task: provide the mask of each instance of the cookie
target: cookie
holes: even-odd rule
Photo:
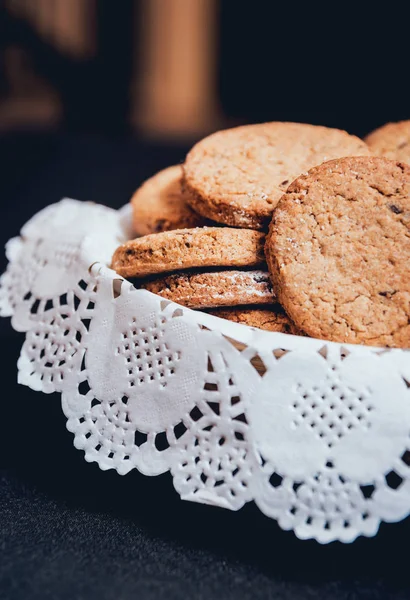
[[[275,211],[266,244],[265,252],[275,291],[279,301],[296,325],[311,336],[341,342],[398,347],[410,347],[410,166],[378,157],[355,157],[331,161],[313,169],[293,183],[280,201]]]
[[[300,330],[292,322],[283,310],[280,305],[276,304],[268,308],[247,307],[247,306],[224,308],[207,311],[209,314],[232,321],[254,327],[270,331],[278,332],[297,335],[301,334]]]
[[[188,201],[196,212],[217,222],[232,226],[259,229],[267,228],[274,209],[280,198],[291,182],[302,173],[326,160],[351,155],[369,155],[369,150],[363,141],[340,130],[304,124],[272,122],[235,128],[215,133],[196,144],[188,154],[184,167],[184,180],[183,185],[189,196]]]
[[[196,227],[205,225],[208,221],[193,211],[187,203],[182,192],[181,181],[183,172],[180,164],[162,170],[143,183],[134,194],[131,200],[133,215],[133,224],[135,232],[141,236],[175,229]]]
[[[269,274],[265,271],[257,270],[237,270],[214,271],[194,273],[190,272],[176,274],[142,283],[141,287],[159,295],[164,298],[175,302],[187,307],[199,309],[212,307],[253,304],[271,304],[274,300]]]
[[[183,229],[149,235],[126,242],[115,251],[112,261],[112,268],[123,277],[138,277],[177,270],[199,267],[220,267],[257,266],[264,263],[264,244],[265,236],[258,231],[215,227],[205,227],[203,228]]]
[[[387,158],[404,162],[410,164],[410,120],[393,123],[389,123],[377,129],[369,134],[365,139],[365,141],[373,153]]]

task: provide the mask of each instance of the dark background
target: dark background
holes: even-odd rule
[[[123,206],[139,183],[159,169],[182,160],[194,139],[218,126],[273,119],[296,120],[341,127],[360,135],[385,122],[409,117],[408,64],[409,54],[405,15],[392,4],[379,16],[373,7],[371,16],[337,4],[314,14],[310,6],[305,15],[294,4],[287,10],[273,2],[219,2],[212,37],[217,58],[213,69],[218,112],[171,131],[167,114],[161,129],[144,122],[143,110],[136,121],[131,115],[139,112],[129,91],[134,77],[140,77],[145,50],[138,49],[139,67],[135,69],[136,30],[145,4],[141,2],[96,2],[96,52],[86,58],[70,55],[44,40],[29,18],[16,17],[6,2],[0,9],[1,53],[0,132],[0,245],[18,232],[20,227],[33,213],[63,196],[90,199],[115,207]],[[171,598],[381,599],[410,597],[407,543],[410,533],[409,521],[382,526],[376,539],[358,539],[353,545],[332,544],[324,547],[312,541],[301,542],[260,513],[252,503],[236,513],[180,501],[168,474],[151,479],[134,472],[124,477],[85,462],[82,452],[75,450],[56,395],[46,396],[16,385],[16,363],[23,338],[4,320],[0,321],[2,379],[0,433],[0,598],[7,600]],[[31,110],[41,97],[37,82],[49,98],[57,98],[58,110]],[[15,80],[9,63],[10,47],[24,51],[23,65],[13,58],[11,67],[23,69]],[[5,259],[0,256],[1,270],[5,269]]]

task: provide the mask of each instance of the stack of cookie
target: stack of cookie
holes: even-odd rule
[[[294,123],[268,123],[241,127],[215,133],[196,144],[188,154],[184,165],[167,168],[142,185],[132,199],[135,232],[142,236],[119,247],[113,256],[112,267],[123,276],[137,279],[141,287],[188,307],[209,311],[222,317],[269,330],[304,334],[336,341],[404,346],[410,341],[410,233],[410,167],[375,155],[410,160],[410,123],[390,125],[369,135],[365,142],[340,130]]]
[[[283,311],[276,307],[264,254],[265,235],[261,232],[249,229],[204,226],[166,231],[137,238],[118,248],[113,258],[113,264],[118,272],[126,278],[139,278],[139,286],[168,299],[194,309],[211,309],[217,315],[221,307],[238,307],[224,310],[221,316],[256,326],[262,323],[271,330],[286,330],[293,333],[293,328]]]

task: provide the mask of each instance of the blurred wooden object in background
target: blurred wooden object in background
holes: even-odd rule
[[[90,58],[96,51],[96,0],[6,0],[5,5],[11,13],[20,18],[26,19],[41,37],[60,51],[80,59]]]
[[[132,87],[132,122],[140,131],[151,136],[190,137],[214,130],[219,120],[217,93],[217,48],[218,26],[218,0],[141,0],[135,37],[138,42],[135,52],[136,59]]]
[[[69,130],[91,131],[110,135],[135,131],[147,136],[163,138],[194,138],[217,128],[220,123],[218,100],[218,68],[219,0],[105,0],[5,0],[0,6],[0,32],[5,31],[5,40],[0,40],[0,66],[6,83],[0,88],[0,128],[33,123],[39,126],[60,124]]]
[[[35,74],[23,49],[17,46],[10,46],[4,50],[4,68],[7,81],[7,95],[0,103],[0,130],[29,126],[44,127],[56,126],[61,120],[62,114],[61,102],[58,95],[52,86],[43,78]]]
[[[48,45],[60,53],[74,59],[83,60],[92,57],[96,51],[95,10],[95,0],[5,0],[4,7],[11,17],[26,23],[44,44]],[[29,52],[15,42],[4,48],[3,65],[7,89],[7,93],[0,104],[0,129],[33,125],[40,127],[55,126],[61,122],[63,116],[61,102],[58,91],[51,81],[39,74],[33,66]]]

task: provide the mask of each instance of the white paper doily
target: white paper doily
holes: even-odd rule
[[[351,543],[358,535],[374,536],[381,521],[399,521],[410,513],[410,355],[408,350],[389,350],[331,343],[318,340],[257,330],[182,307],[131,285],[107,267],[115,247],[128,237],[129,212],[66,199],[38,213],[7,246],[8,267],[0,282],[0,315],[11,316],[14,329],[27,333],[18,363],[19,382],[44,393],[61,392],[63,410],[76,447],[83,450],[87,461],[96,461],[102,469],[114,468],[122,475],[135,468],[149,476],[171,471],[175,488],[182,498],[236,510],[253,499],[262,512],[303,539],[313,538],[322,543],[338,540]]]

